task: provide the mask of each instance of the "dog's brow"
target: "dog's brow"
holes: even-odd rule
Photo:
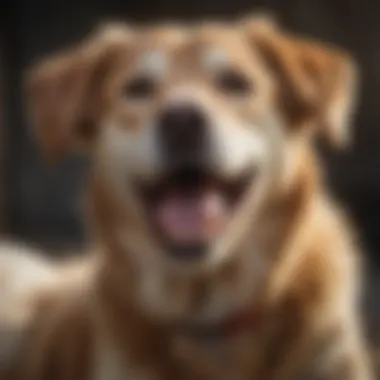
[[[168,56],[164,52],[152,50],[146,52],[142,54],[139,64],[142,71],[146,71],[160,77],[165,75],[168,67]]]
[[[202,57],[202,62],[204,66],[208,69],[212,69],[219,68],[222,66],[226,65],[228,61],[228,56],[226,52],[222,49],[215,49],[217,48],[209,50],[207,49],[203,52]]]

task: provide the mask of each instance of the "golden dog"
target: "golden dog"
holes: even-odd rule
[[[362,337],[356,303],[360,288],[358,260],[354,241],[344,216],[327,193],[313,142],[320,134],[337,146],[348,143],[350,115],[354,107],[356,90],[356,68],[349,56],[335,48],[289,34],[267,18],[256,17],[238,22],[206,22],[195,26],[171,25],[136,27],[112,24],[100,29],[74,48],[40,63],[27,75],[27,96],[37,136],[48,159],[55,161],[70,151],[87,151],[93,162],[88,189],[88,219],[96,241],[97,253],[77,268],[54,269],[54,283],[28,295],[29,312],[17,348],[7,355],[6,375],[11,379],[113,380],[132,379],[208,379],[271,380],[302,379],[367,380],[372,378]]]

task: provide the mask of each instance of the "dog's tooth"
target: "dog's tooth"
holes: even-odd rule
[[[207,213],[210,215],[216,215],[221,214],[223,213],[226,206],[226,202],[222,195],[218,193],[211,193],[213,194],[209,194],[206,200],[207,200],[206,209],[207,207]]]

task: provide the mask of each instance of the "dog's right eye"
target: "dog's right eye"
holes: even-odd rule
[[[216,79],[216,83],[219,89],[223,92],[230,95],[234,95],[241,96],[250,94],[253,91],[252,86],[248,79],[241,73],[230,69],[231,70],[226,70],[218,75]]]
[[[123,95],[129,98],[139,99],[143,99],[151,97],[155,94],[156,90],[156,84],[152,77],[145,76],[141,76],[134,78],[126,84],[123,88]]]

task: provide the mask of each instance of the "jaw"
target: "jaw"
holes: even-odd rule
[[[189,318],[195,321],[210,321],[223,317],[240,309],[256,298],[268,274],[270,266],[264,242],[262,237],[271,225],[263,222],[255,207],[265,205],[263,199],[265,180],[257,178],[248,184],[233,217],[224,233],[214,239],[211,249],[201,258],[177,258],[174,252],[168,252],[148,222],[138,226],[135,219],[142,219],[146,222],[145,218],[136,218],[144,212],[140,206],[139,213],[135,215],[135,211],[125,206],[112,190],[111,183],[103,180],[98,185],[104,190],[97,200],[98,213],[103,208],[102,232],[108,231],[105,244],[110,251],[106,259],[110,263],[117,257],[113,265],[116,271],[126,273],[119,263],[125,261],[128,273],[132,273],[128,287],[132,287],[133,299],[143,312],[160,321],[174,321]],[[129,192],[127,204],[137,202],[133,192]]]
[[[199,165],[183,165],[172,170],[168,170],[154,181],[135,183],[134,188],[137,200],[142,207],[143,215],[152,234],[165,253],[167,259],[185,266],[197,266],[203,262],[210,261],[209,257],[221,238],[226,234],[234,218],[241,210],[241,206],[250,188],[255,187],[259,174],[256,169],[248,170],[229,179],[224,179],[206,168]]]
[[[219,263],[202,261],[198,263],[187,264],[168,259],[148,259],[149,253],[136,247],[132,250],[121,249],[120,254],[135,257],[127,262],[133,266],[134,279],[132,284],[133,292],[133,299],[143,312],[162,322],[172,322],[184,320],[199,322],[211,321],[226,317],[237,310],[243,309],[245,305],[255,299],[262,288],[268,269],[268,263],[266,253],[260,250],[260,246],[255,244],[255,236],[251,236],[243,244],[239,244],[239,250],[227,253],[228,259],[221,259]],[[140,256],[137,263],[136,256]]]
[[[252,222],[244,225],[250,228],[243,245],[238,233],[230,244],[238,248],[231,257],[232,251],[226,248],[226,255],[231,256],[230,265],[218,265],[217,269],[212,272],[204,272],[200,275],[191,274],[186,275],[176,270],[169,270],[164,262],[172,262],[168,255],[165,260],[155,254],[154,259],[140,271],[134,280],[133,287],[134,296],[133,301],[138,303],[139,309],[144,316],[157,322],[158,327],[162,321],[167,324],[185,320],[189,322],[202,323],[217,322],[230,315],[238,312],[260,300],[262,290],[266,289],[268,279],[273,278],[274,263],[271,261],[275,253],[287,237],[292,225],[299,220],[296,215],[304,201],[303,197],[304,187],[311,183],[305,179],[313,175],[307,169],[299,182],[292,181],[294,189],[291,194],[285,193],[277,193],[274,202],[270,202],[265,218],[256,219],[247,213],[241,213],[242,219]],[[142,257],[147,252],[135,245],[134,249],[120,249],[120,253],[127,256]],[[251,193],[247,193],[246,199],[242,201],[241,210],[248,209],[250,204],[260,203],[261,198],[250,197]],[[252,186],[252,194],[259,195],[259,188]],[[227,242],[227,237],[223,235],[220,241]],[[184,262],[182,266],[185,270],[189,266]],[[159,246],[151,245],[152,252]],[[128,224],[119,227],[127,230]],[[227,235],[233,236],[230,227]],[[298,165],[302,168],[305,159]],[[235,224],[241,227],[241,220]],[[257,225],[251,225],[254,220]],[[298,171],[297,178],[301,176]]]
[[[176,320],[188,317],[199,320],[210,320],[234,311],[253,298],[260,287],[266,272],[266,261],[255,232],[257,228],[254,223],[258,220],[261,207],[265,204],[270,178],[265,167],[254,168],[226,178],[204,168],[186,166],[167,172],[153,179],[133,179],[109,170],[102,173],[101,186],[107,189],[106,200],[98,202],[107,214],[112,208],[115,214],[104,220],[104,228],[117,234],[112,243],[132,268],[134,273],[134,299],[146,313],[163,320]],[[216,197],[218,207],[212,206]],[[211,215],[207,212],[211,204]]]

